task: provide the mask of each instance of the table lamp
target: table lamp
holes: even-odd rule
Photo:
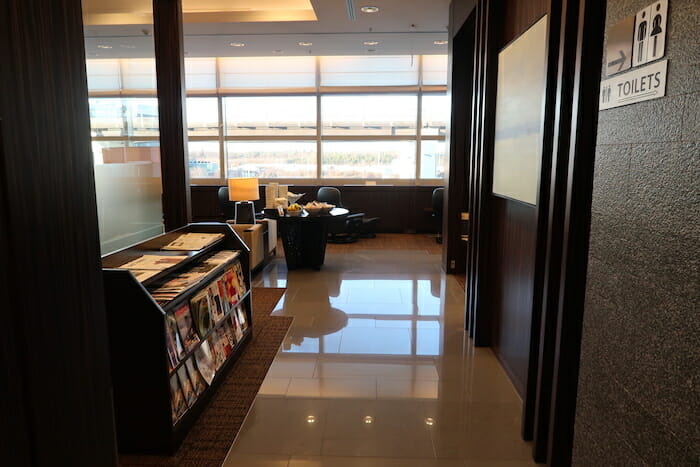
[[[255,215],[254,204],[251,200],[259,200],[259,187],[257,178],[228,178],[229,198],[230,201],[236,201],[235,206],[235,214],[234,223],[239,224],[255,224]]]

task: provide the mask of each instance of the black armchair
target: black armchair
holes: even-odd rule
[[[342,216],[329,219],[328,228],[328,241],[332,243],[351,243],[357,241],[362,229],[364,213],[351,213],[346,216]],[[318,201],[324,202],[335,205],[337,207],[343,207],[347,209],[347,207],[343,206],[341,201],[340,192],[337,188],[331,187],[322,187],[318,190],[317,197]]]
[[[221,186],[218,191],[218,200],[221,212],[222,212],[227,220],[235,218],[235,202],[229,200],[229,191],[228,186]]]

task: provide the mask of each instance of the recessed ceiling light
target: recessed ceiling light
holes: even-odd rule
[[[243,42],[230,42],[230,44],[229,45],[233,47],[244,47],[246,44]]]
[[[99,44],[98,43],[97,48],[104,49],[111,49],[114,48],[110,45],[107,45]]]
[[[311,42],[305,41],[301,41],[297,43],[299,44],[297,45],[305,47],[311,46],[314,44]]]
[[[380,11],[380,8],[376,6],[364,6],[359,9],[364,13],[376,13]]]
[[[379,44],[379,42],[377,41],[365,41],[362,43],[366,46],[375,46]]]
[[[446,40],[435,40],[433,43],[436,45],[444,45],[448,44],[448,41]]]

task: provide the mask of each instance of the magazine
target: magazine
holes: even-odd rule
[[[136,269],[130,269],[130,271],[139,282],[143,282],[149,278],[152,277],[160,272],[159,270]]]
[[[189,358],[185,363],[186,368],[195,393],[198,396],[203,393],[207,385],[198,369],[195,367],[194,358]]]
[[[216,331],[219,343],[220,343],[220,347],[223,351],[227,358],[232,353],[233,347],[224,327],[222,324]]]
[[[184,350],[178,333],[176,320],[172,313],[168,313],[166,317],[166,341],[169,359],[170,369],[174,368],[178,364],[179,360],[184,354]]]
[[[173,424],[185,413],[187,409],[187,405],[184,397],[179,385],[177,375],[173,374],[170,378],[171,404],[171,413]]]
[[[195,331],[192,318],[188,304],[184,304],[175,311],[175,317],[183,344],[185,349],[188,351],[192,350],[200,340],[196,332]]]
[[[222,325],[225,331],[225,334],[228,340],[231,347],[234,348],[237,342],[236,336],[234,334],[233,328],[232,328],[230,320],[226,320],[228,321],[225,321],[223,325]]]
[[[246,330],[248,326],[247,321],[247,317],[245,309],[245,306],[242,302],[236,309],[236,313],[238,318],[238,322],[242,331]]]
[[[188,376],[185,366],[181,366],[177,371],[178,380],[179,380],[183,395],[186,402],[189,407],[193,405],[196,400],[197,396],[195,392],[192,384]]]
[[[201,337],[205,336],[208,333],[212,326],[212,318],[211,314],[212,308],[212,303],[209,289],[206,289],[195,296],[190,303],[193,317],[196,327],[196,329]]]
[[[228,269],[223,277],[225,288],[226,295],[229,303],[229,307],[235,306],[238,302],[240,297],[239,294],[238,282],[236,274],[232,269]]]
[[[235,341],[237,342],[241,340],[243,336],[243,333],[240,326],[238,322],[237,314],[235,311],[230,314],[230,318],[231,328]]]
[[[210,385],[214,378],[216,370],[216,363],[214,355],[213,355],[208,341],[205,340],[195,351],[195,359],[199,370],[206,383]]]
[[[235,258],[239,255],[239,251],[229,250],[223,250],[216,253],[207,259],[206,262],[217,265],[225,264]]]
[[[208,291],[210,292],[212,300],[212,305],[211,309],[213,318],[215,323],[218,323],[224,317],[226,313],[226,309],[225,298],[221,296],[220,291],[218,284],[219,280],[214,282],[209,286]]]
[[[234,266],[237,275],[239,287],[240,289],[239,296],[243,296],[247,290],[246,285],[245,277],[243,272],[241,263],[237,262]]]
[[[225,314],[229,312],[230,308],[229,300],[226,293],[225,281],[223,275],[217,279],[216,284],[218,291],[218,295],[219,295],[224,313]]]
[[[173,266],[188,258],[188,256],[145,255],[144,255],[119,267],[120,269],[139,270],[156,270],[161,271]]]
[[[225,361],[227,357],[222,344],[218,337],[218,333],[215,332],[210,335],[208,339],[209,345],[212,351],[216,365],[216,371],[218,372],[222,366]]]
[[[224,235],[219,233],[185,233],[180,235],[174,240],[162,248],[164,250],[177,250],[194,251],[203,249],[224,237]]]

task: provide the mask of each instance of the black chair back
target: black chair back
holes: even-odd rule
[[[337,207],[343,207],[341,201],[341,196],[340,192],[337,188],[331,187],[322,187],[318,189],[317,197],[317,201],[324,202],[335,205]]]
[[[444,188],[440,187],[441,188],[435,188],[432,194],[432,208],[433,212],[436,217],[442,217],[443,206],[444,192]]]
[[[218,194],[218,198],[220,209],[224,215],[227,220],[235,218],[235,202],[229,200],[229,190],[227,186],[219,187]]]

